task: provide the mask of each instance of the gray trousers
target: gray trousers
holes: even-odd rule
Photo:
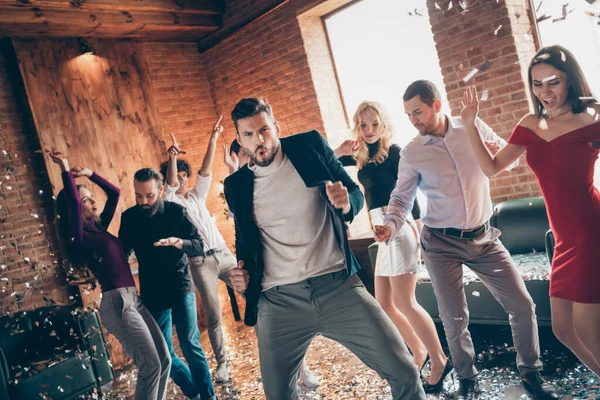
[[[190,269],[193,280],[201,298],[203,309],[207,312],[208,334],[211,345],[218,363],[225,362],[227,358],[224,343],[222,328],[222,315],[218,292],[218,279],[224,281],[227,285],[231,286],[229,278],[229,272],[237,266],[237,260],[226,246],[222,251],[213,254],[209,256],[190,257]]]
[[[108,331],[116,337],[123,347],[126,353],[132,357],[138,370],[138,379],[135,392],[135,399],[161,400],[166,399],[167,386],[171,364],[171,360],[167,346],[161,331],[153,317],[143,305],[137,294],[135,286],[111,290],[103,293],[100,308],[102,323]]]
[[[258,305],[258,342],[261,372],[266,400],[294,400],[298,398],[297,387],[298,374],[307,349],[315,335],[320,334],[345,346],[390,384],[394,400],[426,399],[417,369],[397,329],[373,297],[367,292],[359,278],[355,275],[348,277],[346,270],[337,272],[307,279],[298,283],[273,287],[261,294]]]
[[[541,366],[537,320],[535,313],[535,305],[526,289],[524,282],[507,250],[499,241],[500,231],[492,227],[479,237],[471,240],[446,235],[436,232],[425,226],[421,236],[422,253],[437,299],[438,307],[445,331],[453,363],[460,379],[475,377],[478,373],[474,365],[475,352],[468,328],[469,316],[463,282],[463,263],[475,273],[509,315],[509,321],[512,329],[514,346],[517,352],[517,365],[521,374],[541,370]]]

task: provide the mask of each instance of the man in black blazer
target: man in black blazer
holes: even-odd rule
[[[252,326],[259,323],[258,340],[261,372],[265,394],[268,400],[298,399],[296,382],[304,355],[312,339],[319,334],[339,342],[352,351],[368,366],[376,370],[391,386],[394,399],[425,399],[418,372],[398,331],[375,300],[366,290],[356,274],[360,267],[350,250],[346,230],[346,222],[350,222],[363,206],[363,196],[319,132],[313,131],[279,139],[280,128],[267,101],[259,98],[241,99],[232,112],[238,142],[250,159],[249,163],[227,178],[224,186],[226,198],[235,220],[238,267],[230,272],[231,285],[246,296],[245,324]]]

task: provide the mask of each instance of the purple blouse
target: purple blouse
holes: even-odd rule
[[[105,191],[108,198],[100,217],[100,221],[96,222],[90,217],[85,225],[82,209],[82,202],[72,173],[68,171],[62,173],[63,183],[69,210],[68,231],[70,241],[67,245],[71,248],[71,257],[73,262],[87,265],[95,276],[104,292],[123,287],[133,287],[135,284],[127,258],[124,253],[120,240],[106,230],[113,218],[119,200],[120,190],[103,178],[94,173],[89,179]]]

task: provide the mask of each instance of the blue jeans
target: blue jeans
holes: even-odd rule
[[[212,400],[217,399],[212,382],[209,367],[203,350],[200,343],[200,334],[197,323],[197,313],[195,293],[191,292],[176,301],[172,308],[152,313],[164,336],[172,361],[170,376],[188,398],[195,398],[199,393],[202,400]],[[178,338],[184,356],[189,364],[189,367],[175,354],[172,341],[172,325],[174,321]]]

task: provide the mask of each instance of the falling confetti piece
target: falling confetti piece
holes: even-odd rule
[[[482,93],[481,98],[480,100],[482,101],[486,101],[488,99],[488,95],[489,91],[488,90],[484,90]]]
[[[447,10],[453,9],[452,8],[453,6],[452,1],[453,0],[449,1],[448,7]]]
[[[549,76],[543,79],[542,82],[547,82],[553,80],[557,78],[556,75],[553,75]]]
[[[39,193],[41,195],[44,193],[43,190],[39,190],[38,194]]]
[[[480,297],[480,292],[476,291],[474,291],[473,290],[472,295],[476,297]]]
[[[479,68],[480,71],[484,72],[484,71],[488,70],[491,65],[491,62],[489,61],[485,61]]]
[[[501,23],[494,32],[494,35],[497,35],[500,30],[501,29],[503,25]]]
[[[8,189],[6,190],[12,190],[12,186],[4,186]]]
[[[596,98],[592,96],[590,97],[579,97],[579,99],[584,101],[589,100],[597,101],[596,100]]]
[[[436,1],[434,4],[436,10],[440,10],[442,9],[438,4]]]
[[[463,78],[463,82],[467,82],[476,75],[479,71],[477,68],[473,68],[470,73]]]

